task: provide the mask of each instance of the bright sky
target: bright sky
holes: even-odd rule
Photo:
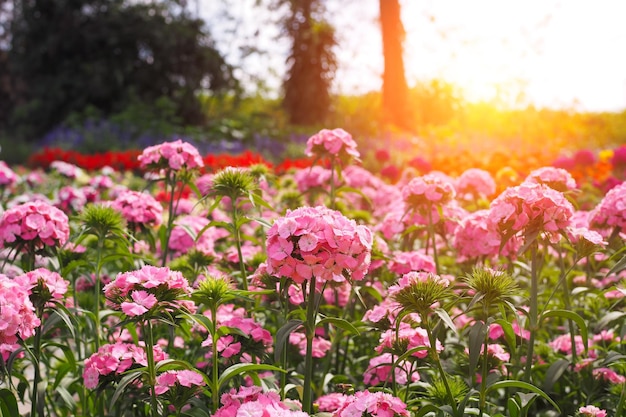
[[[405,66],[409,84],[436,78],[444,79],[459,86],[469,100],[490,100],[498,97],[507,104],[526,104],[594,111],[613,111],[626,109],[626,31],[626,0],[401,0],[403,20],[407,34],[405,44]],[[380,88],[380,77],[383,67],[382,48],[378,23],[378,0],[326,0],[330,20],[336,25],[340,46],[337,50],[339,65],[335,88],[344,93],[359,93]],[[243,59],[246,74],[268,80],[269,88],[276,89],[285,70],[284,58],[289,46],[287,39],[280,39],[278,29],[266,21],[272,17],[252,8],[253,0],[231,0],[230,13],[239,18],[238,37],[252,36],[258,30],[258,46],[270,52],[269,56]],[[231,59],[238,60],[238,41],[226,30],[212,31],[220,48]],[[215,0],[201,0],[200,13],[216,27],[229,27],[227,21],[214,19],[218,13]]]

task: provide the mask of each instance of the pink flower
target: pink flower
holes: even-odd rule
[[[38,268],[33,271],[20,275],[14,278],[15,282],[19,283],[24,288],[28,290],[29,294],[33,294],[33,289],[36,289],[38,296],[48,298],[44,301],[49,301],[50,299],[61,300],[68,289],[69,281],[62,278],[60,274],[57,273],[44,268]]]
[[[463,172],[456,180],[454,185],[457,194],[465,199],[472,199],[489,197],[495,193],[496,189],[496,185],[495,181],[489,172],[481,169],[472,168]]]
[[[480,210],[471,213],[461,220],[455,230],[452,245],[456,250],[461,261],[483,257],[494,257],[498,255],[501,241],[501,237],[495,223],[492,222],[489,211],[485,210]],[[519,246],[518,240],[511,240],[504,246],[502,255],[507,256],[514,256]]]
[[[409,417],[410,413],[406,409],[406,404],[398,398],[383,392],[377,392],[371,393],[368,391],[360,391],[348,397],[343,406],[334,413],[332,417],[359,417],[363,416],[380,417],[394,417],[398,416],[405,417]]]
[[[316,358],[320,358],[325,357],[326,354],[330,349],[332,345],[330,341],[322,337],[315,336],[313,340],[312,351],[312,356]],[[306,353],[306,343],[307,345],[306,337],[303,333],[299,332],[292,332],[289,336],[289,340],[290,344],[297,346],[299,349],[299,353],[304,356]]]
[[[159,226],[162,222],[162,217],[163,209],[160,203],[153,197],[149,194],[135,191],[128,190],[120,193],[115,200],[111,203],[111,207],[121,213],[128,223],[136,225],[146,225]]]
[[[0,244],[5,247],[14,247],[23,244],[30,244],[38,249],[42,249],[45,245],[50,246],[61,246],[65,244],[69,237],[69,220],[66,214],[57,208],[47,203],[40,201],[32,201],[11,208],[5,211],[0,219]]]
[[[184,254],[193,248],[202,253],[207,255],[216,256],[215,249],[215,245],[216,241],[229,235],[228,231],[222,228],[213,227],[205,228],[210,222],[206,217],[191,215],[186,215],[176,219],[174,228],[172,230],[169,244],[169,248],[177,254]],[[203,231],[202,235],[198,236],[201,231]]]
[[[18,182],[19,178],[11,168],[4,161],[0,161],[0,186],[12,186]]]
[[[161,144],[148,147],[144,149],[142,153],[138,158],[141,168],[146,168],[155,171],[162,169],[170,169],[176,171],[184,169],[189,170],[203,167],[204,163],[197,149],[191,144],[178,140],[173,142],[165,142]]]
[[[422,328],[412,328],[408,323],[401,322],[396,330],[396,327],[383,332],[380,338],[379,345],[374,349],[380,354],[387,351],[392,351],[394,347],[401,341],[405,341],[408,350],[422,347],[422,350],[418,350],[411,355],[418,358],[426,358],[428,355],[428,350],[426,348],[430,347],[430,342],[426,330]],[[441,352],[444,348],[440,341],[436,340],[436,348],[437,352]]]
[[[579,408],[577,412],[581,414],[581,416],[588,417],[607,417],[607,411],[592,405],[588,405]]]
[[[5,274],[0,274],[0,304],[1,308],[0,321],[0,344],[4,345],[4,350],[9,350],[13,345],[17,349],[18,338],[24,340],[32,336],[36,327],[41,324],[40,320],[35,314],[35,309],[29,297],[29,288],[18,281],[8,278]]]
[[[87,198],[82,188],[76,188],[72,186],[64,186],[58,190],[57,197],[57,201],[55,205],[62,210],[67,213],[78,212],[82,210],[87,202]]]
[[[123,312],[131,317],[141,315],[158,304],[166,310],[178,309],[188,311],[192,311],[196,308],[191,301],[182,299],[191,295],[191,288],[186,278],[178,271],[173,271],[165,267],[157,267],[146,265],[139,270],[131,271],[118,274],[114,280],[104,286],[103,290],[109,307]]]
[[[392,371],[393,357],[391,353],[383,353],[370,359],[368,367],[363,376],[363,381],[366,385],[373,386],[392,382]],[[397,383],[402,385],[407,384],[408,381],[415,382],[420,380],[420,375],[413,367],[411,363],[407,361],[400,361],[394,369],[394,373],[393,377]]]
[[[273,275],[289,277],[299,284],[314,277],[322,280],[342,282],[346,273],[354,280],[361,280],[367,273],[371,259],[372,233],[368,228],[344,217],[341,213],[322,206],[316,207],[304,207],[288,212],[286,216],[277,219],[267,233],[267,272]]]
[[[352,159],[357,159],[361,156],[357,150],[357,145],[350,134],[342,129],[338,128],[333,130],[323,129],[308,139],[305,151],[306,156],[321,158],[329,156],[340,160],[346,162]]]
[[[389,270],[400,275],[413,271],[419,271],[435,273],[436,272],[435,263],[431,255],[427,255],[422,249],[417,251],[407,252],[395,251],[389,263]]]
[[[618,374],[614,371],[608,368],[597,368],[592,371],[592,375],[598,380],[609,382],[615,384],[621,384],[626,382],[626,377]]]
[[[85,387],[89,389],[95,389],[100,381],[100,376],[107,376],[112,374],[118,376],[135,365],[147,366],[147,356],[144,348],[135,344],[118,342],[114,344],[107,344],[100,347],[98,351],[85,360],[83,376]],[[167,354],[161,350],[160,346],[153,346],[153,352],[154,360],[157,362],[167,359]]]
[[[212,415],[215,417],[310,417],[302,411],[292,411],[289,406],[280,400],[280,396],[274,392],[269,392],[263,393],[261,388],[256,386],[250,387],[240,387],[238,391],[233,388],[231,391],[222,395],[221,400],[222,406]]]
[[[431,173],[420,177],[414,178],[406,185],[402,188],[402,198],[410,208],[421,212],[430,210],[432,205],[436,205],[440,206],[452,200],[455,196],[455,192],[453,184],[442,176],[435,173]]]
[[[524,183],[519,186],[508,188],[492,202],[489,212],[489,220],[493,222],[502,236],[510,236],[519,232],[526,236],[536,233],[546,233],[553,243],[557,243],[560,237],[559,232],[564,231],[569,224],[574,211],[572,204],[561,193],[543,184]]]
[[[198,372],[191,370],[173,370],[171,371],[167,371],[157,376],[156,380],[155,391],[157,395],[161,395],[168,391],[171,388],[177,385],[189,388],[195,387],[204,386],[205,382],[203,376]]]
[[[590,214],[590,225],[595,228],[606,228],[611,229],[618,228],[623,231],[626,230],[626,181],[610,190]]]
[[[330,185],[331,172],[330,170],[320,166],[311,166],[313,167],[301,169],[295,172],[294,176],[299,192],[304,193],[311,189],[316,188],[325,189],[323,190],[329,189]]]
[[[73,179],[78,177],[83,174],[82,169],[72,164],[62,161],[58,160],[54,161],[50,164],[50,168],[54,170],[63,176]]]
[[[543,184],[557,191],[563,192],[576,189],[576,182],[570,173],[566,170],[562,168],[549,167],[538,168],[531,172],[528,176],[525,181],[529,183]]]

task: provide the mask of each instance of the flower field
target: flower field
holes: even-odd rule
[[[626,313],[624,307],[626,268],[626,146],[612,150],[583,150],[561,158],[536,157],[534,166],[511,155],[506,164],[449,154],[404,160],[384,149],[363,153],[347,131],[323,129],[308,140],[304,158],[271,164],[250,151],[239,156],[201,155],[195,147],[183,141],[167,142],[138,151],[90,155],[51,149],[32,155],[29,168],[11,167],[0,161],[1,216],[0,221],[0,351],[1,357],[0,416],[210,416],[229,417],[318,416],[322,417],[531,416],[626,416]]]

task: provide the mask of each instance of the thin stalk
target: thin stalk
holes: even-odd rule
[[[34,371],[33,388],[31,395],[31,416],[39,416],[38,409],[38,404],[39,390],[38,386],[41,381],[41,371],[40,367],[41,349],[41,338],[42,324],[35,329],[33,349],[32,351]]]
[[[531,245],[531,286],[530,299],[529,326],[530,336],[528,342],[527,355],[525,367],[525,373],[524,377],[525,381],[530,383],[531,378],[532,364],[534,349],[534,343],[538,326],[538,269],[537,248],[537,244],[536,242]]]
[[[104,240],[105,236],[98,236],[98,239],[96,251],[96,268],[95,272],[94,281],[95,316],[95,351],[99,350],[101,337],[100,318],[101,285],[100,275],[101,271],[102,254],[104,247]]]
[[[488,353],[489,331],[489,326],[487,326],[487,330],[484,337],[483,344],[483,362],[481,372],[481,385],[479,399],[480,403],[479,410],[479,417],[482,417],[483,415],[486,404],[486,386],[488,370]],[[483,306],[483,317],[485,322],[489,316],[489,304],[485,303]]]
[[[429,340],[429,350],[430,354],[434,361],[440,374],[448,395],[449,402],[451,407],[453,411],[453,415],[456,415],[457,411],[457,405],[451,390],[449,383],[447,379],[446,373],[442,366],[440,358],[436,348],[436,338],[435,338],[430,325],[430,321],[427,317],[424,320],[424,327],[427,332]]]
[[[217,306],[213,305],[211,308],[212,318],[211,324],[212,352],[212,372],[211,376],[212,386],[211,390],[212,404],[212,412],[215,413],[219,406],[219,395],[218,378],[219,366],[218,355],[217,342],[218,338],[217,331]]]
[[[436,274],[439,275],[440,273],[440,269],[436,244],[436,236],[432,219],[432,205],[429,205],[428,210],[428,234],[429,240],[432,238],[433,259],[435,263],[436,269]]]
[[[311,390],[313,367],[312,346],[316,325],[315,320],[317,313],[317,307],[315,298],[316,280],[314,275],[309,282],[309,291],[307,303],[307,308],[306,321],[304,324],[307,343],[304,374],[303,399],[303,411],[309,414],[311,413],[312,405],[312,388]]]
[[[153,345],[153,336],[151,323],[149,319],[147,319],[144,327],[145,341],[144,339],[147,358],[148,376],[149,381],[148,381],[151,399],[151,413],[152,417],[158,417],[158,399],[155,391],[156,379],[156,371],[154,359]]]
[[[162,258],[161,266],[164,267],[166,266],[169,249],[169,242],[175,216],[175,212],[174,201],[176,200],[175,196],[176,186],[176,175],[172,172],[168,172],[166,178],[166,188],[167,186],[171,187],[169,204],[168,211],[168,219],[165,234],[164,244],[162,248],[163,253]]]
[[[335,203],[335,163],[334,159],[335,158],[331,159],[331,164],[330,168],[331,172],[330,183],[330,208],[334,210],[336,206]]]
[[[247,276],[243,257],[242,253],[241,242],[240,229],[238,225],[238,214],[236,206],[236,200],[231,199],[231,203],[232,207],[231,214],[233,230],[238,256],[241,276],[243,284],[243,289],[248,292],[248,287]]]

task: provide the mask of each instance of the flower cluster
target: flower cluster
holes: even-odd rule
[[[296,283],[301,283],[314,277],[328,281],[342,281],[346,276],[355,280],[362,280],[368,270],[371,258],[372,234],[368,228],[348,219],[339,212],[322,206],[315,207],[303,207],[287,212],[286,216],[277,219],[267,233],[268,273],[292,278]]]
[[[61,160],[57,160],[50,163],[50,168],[57,172],[61,175],[71,179],[75,179],[83,174],[83,170],[73,164],[65,162]]]
[[[432,205],[442,205],[452,200],[456,194],[453,184],[441,175],[431,173],[423,176],[414,178],[406,185],[402,189],[402,198],[410,208],[420,211],[429,210]]]
[[[195,306],[192,301],[180,299],[182,297],[191,295],[191,288],[186,278],[178,271],[173,271],[166,267],[156,267],[147,265],[138,270],[118,274],[116,278],[105,286],[103,290],[109,306],[114,309],[123,311],[128,316],[132,317],[144,315],[156,306],[161,307],[166,311],[177,310],[195,311]]]
[[[0,245],[7,247],[13,247],[25,244],[30,244],[40,250],[44,245],[53,246],[61,246],[65,244],[69,237],[69,220],[66,214],[57,208],[45,202],[39,201],[32,201],[11,208],[5,211],[0,219]]]
[[[61,301],[68,288],[69,282],[61,277],[61,275],[56,272],[51,271],[45,268],[39,268],[15,277],[14,280],[24,288],[27,289],[30,296],[39,299],[38,301],[33,300],[37,305],[40,301],[43,304],[51,300]]]
[[[391,367],[398,358],[387,351],[370,359],[368,367],[363,376],[363,382],[370,386],[377,386],[375,385],[390,383],[394,381],[398,384],[404,385],[410,382],[416,382],[420,380],[420,375],[414,367],[412,363],[406,360],[399,361],[395,367]]]
[[[626,230],[626,181],[610,190],[607,193],[597,206],[590,214],[590,224],[595,227],[602,228],[617,228],[623,231]]]
[[[607,417],[607,411],[592,405],[586,405],[588,406],[579,407],[578,412],[581,417]]]
[[[8,351],[17,350],[17,346],[18,338],[23,340],[31,337],[34,333],[34,329],[41,324],[39,319],[35,314],[34,307],[29,298],[28,289],[18,282],[9,278],[5,274],[0,274],[0,304],[1,308],[0,321],[0,338],[1,352],[4,358]]]
[[[120,193],[110,206],[120,212],[129,224],[138,226],[142,225],[147,226],[149,225],[158,226],[162,223],[162,218],[163,208],[152,195],[135,191],[127,190]]]
[[[251,387],[240,387],[239,390],[231,389],[230,392],[223,394],[221,398],[222,407],[217,410],[213,417],[247,417],[251,416],[260,417],[308,417],[308,414],[301,411],[292,411],[289,406],[280,400],[280,396],[274,392],[269,392],[263,393],[261,387],[253,386]]]
[[[65,186],[58,190],[57,201],[56,206],[62,210],[67,213],[78,212],[82,210],[88,201],[86,194],[82,188],[78,188],[71,186]]]
[[[168,169],[177,171],[183,169],[190,170],[196,168],[202,168],[204,164],[203,160],[198,151],[194,146],[188,143],[178,140],[173,142],[166,142],[145,148],[142,153],[138,158],[141,168],[146,168],[151,170]]]
[[[494,194],[496,190],[496,185],[495,181],[489,172],[478,168],[470,168],[463,172],[456,180],[454,185],[457,195],[461,196],[466,199],[477,198],[483,198],[488,197]]]
[[[524,183],[519,186],[508,188],[493,201],[490,208],[490,219],[497,226],[499,233],[503,236],[515,234],[519,232],[527,236],[536,233],[546,232],[552,241],[559,242],[559,232],[564,231],[569,224],[574,211],[572,204],[564,197],[562,193],[542,184]]]
[[[384,352],[393,352],[397,354],[401,354],[409,350],[417,349],[411,356],[423,359],[427,357],[430,344],[426,330],[420,327],[414,328],[407,323],[401,322],[398,327],[387,330],[381,336],[379,344],[374,350],[380,354]],[[440,341],[436,340],[436,348],[437,352],[441,352],[444,348]],[[419,348],[423,348],[421,351]]]
[[[9,186],[13,185],[18,182],[19,178],[15,173],[4,161],[0,161],[0,186]]]
[[[85,387],[89,389],[95,389],[101,381],[100,377],[113,376],[118,376],[135,365],[147,366],[147,356],[144,348],[135,344],[118,342],[114,344],[107,344],[100,347],[98,351],[85,360],[83,375]],[[168,355],[158,346],[153,346],[154,361],[157,362],[167,359]]]
[[[155,392],[157,395],[161,395],[167,392],[172,388],[178,386],[186,387],[188,388],[204,386],[205,382],[203,376],[198,372],[190,370],[170,370],[172,371],[167,371],[158,375],[156,379]]]
[[[548,167],[542,167],[531,172],[528,176],[525,181],[529,183],[544,184],[549,187],[558,191],[563,192],[573,190],[577,188],[576,181],[568,171],[562,168]]]
[[[360,155],[357,149],[357,145],[350,134],[342,129],[338,128],[333,130],[323,129],[309,138],[306,145],[305,154],[310,157],[317,157],[321,158],[328,157],[337,158],[341,161],[345,162],[354,159],[359,159]]]
[[[353,395],[348,397],[341,407],[333,413],[332,417],[363,417],[367,416],[376,417],[409,417],[409,413],[404,402],[388,393],[380,392],[359,391]]]

